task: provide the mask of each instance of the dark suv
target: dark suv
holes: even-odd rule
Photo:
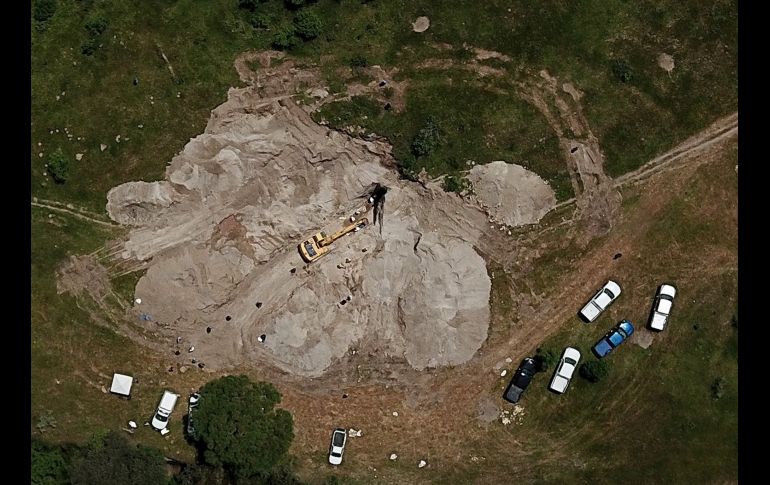
[[[523,359],[511,380],[503,396],[505,400],[511,403],[515,403],[519,401],[521,394],[525,391],[536,371],[536,366],[533,358],[528,357]]]

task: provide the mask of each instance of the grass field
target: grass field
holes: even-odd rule
[[[396,115],[365,99],[328,105],[322,115],[339,125],[360,124],[391,139],[396,157],[415,171],[425,167],[432,175],[465,171],[468,158],[480,163],[500,159],[523,164],[550,181],[562,201],[572,193],[554,134],[538,111],[515,95],[511,84],[543,69],[584,91],[584,112],[605,153],[607,171],[613,177],[630,170],[737,107],[737,2],[585,1],[505,2],[319,0],[314,7],[326,25],[321,36],[294,49],[293,54],[321,66],[335,92],[356,75],[341,75],[355,54],[385,68],[401,67],[410,84],[404,112]],[[244,50],[269,48],[275,28],[291,21],[291,14],[276,0],[265,2],[263,12],[271,28],[254,30],[235,0],[144,0],[130,3],[102,0],[59,0],[56,13],[43,24],[32,20],[32,98],[31,155],[32,195],[104,213],[107,190],[128,180],[159,180],[172,157],[205,128],[210,110],[225,100],[228,87],[239,85],[232,60]],[[557,399],[543,389],[548,376],[539,375],[527,397],[526,443],[533,446],[533,460],[544,465],[537,478],[547,483],[573,479],[615,483],[622,477],[634,482],[717,482],[737,475],[737,329],[729,324],[736,307],[737,275],[728,269],[714,280],[703,280],[688,255],[709,247],[735,252],[736,236],[724,234],[718,220],[700,201],[735,197],[735,193],[716,193],[703,181],[678,197],[644,243],[645,258],[625,263],[628,274],[644,274],[645,290],[626,294],[609,315],[631,312],[634,323],[643,320],[657,278],[671,278],[681,285],[673,323],[646,351],[629,343],[612,355],[610,377],[594,386],[576,378],[568,394]],[[199,387],[204,377],[165,373],[165,362],[105,327],[94,324],[72,296],[56,294],[55,269],[70,255],[91,252],[118,234],[72,217],[32,207],[31,358],[32,432],[56,442],[85,442],[92,434],[121,427],[130,418],[142,423],[156,403],[165,382],[180,389]],[[462,44],[499,51],[513,58],[509,64],[487,63],[508,70],[506,79],[481,82],[466,70],[415,69],[414,65],[439,54],[431,44],[450,43],[455,49],[441,54],[461,64],[470,59]],[[137,397],[116,407],[94,384],[126,365],[142,369]],[[606,316],[590,327],[571,321],[543,346],[559,350],[572,341],[588,356],[588,348],[615,322]],[[410,145],[430,117],[444,137],[432,153],[415,158]],[[44,174],[48,156],[59,147],[69,161],[69,179],[58,185]],[[145,439],[171,456],[192,459],[191,447],[153,434]],[[577,442],[571,467],[547,467],[547,458]],[[483,446],[503,457],[511,439],[500,427]],[[138,274],[114,281],[116,292],[128,301]],[[423,34],[412,33],[410,24],[419,14],[431,17],[431,28]],[[681,278],[652,255],[671,257],[691,278]],[[670,74],[656,65],[659,53],[672,54],[677,65]],[[612,69],[617,59],[630,66],[631,80],[622,83]],[[723,397],[713,400],[709,389],[719,375],[725,378]],[[535,286],[552,284],[557,271],[540,275]],[[490,463],[491,471],[505,472],[510,463]],[[95,36],[85,27],[102,23],[106,28]],[[46,426],[40,416],[53,416],[56,426]],[[501,288],[495,288],[502,305],[509,305]],[[466,473],[460,464],[449,481]]]

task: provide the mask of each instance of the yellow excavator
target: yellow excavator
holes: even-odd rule
[[[364,218],[357,221],[353,218],[353,223],[328,236],[322,231],[313,236],[299,245],[299,251],[302,257],[307,263],[311,263],[330,251],[330,246],[334,241],[351,232],[360,230],[368,225],[368,219]]]

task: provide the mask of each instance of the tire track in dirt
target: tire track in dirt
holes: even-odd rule
[[[111,228],[117,228],[121,227],[119,224],[107,222],[96,218],[92,216],[86,215],[85,210],[78,212],[81,209],[62,207],[55,205],[51,205],[51,201],[45,201],[46,203],[31,201],[31,206],[55,211],[69,214],[81,219],[103,226]]]

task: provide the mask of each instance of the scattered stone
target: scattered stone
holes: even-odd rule
[[[198,367],[201,369],[202,369],[206,366],[205,365],[203,362],[199,362],[201,363],[198,363]]]
[[[138,128],[141,129],[143,128],[143,124],[141,124],[137,125]]]
[[[266,338],[266,334],[263,334],[259,336],[258,339],[259,342],[264,342]]]
[[[56,100],[59,101],[60,100],[60,96],[58,95],[56,95]]]
[[[420,460],[419,465],[418,463],[418,468],[422,468],[426,466],[427,464],[425,460]]]
[[[107,145],[103,144],[100,145],[100,150],[103,152],[107,147]]]
[[[101,392],[105,393],[106,394],[108,393],[107,389],[103,386],[101,386]]]
[[[188,369],[188,367],[186,366],[182,366],[179,368],[179,372],[181,373],[185,373]]]
[[[209,335],[211,333],[212,329],[211,327],[207,327],[206,331]]]
[[[77,153],[75,156],[76,160],[78,161],[82,160],[82,158],[84,154],[82,153]]]
[[[500,375],[502,377],[503,377],[507,374],[507,370],[503,370]]]
[[[421,16],[416,19],[412,24],[413,31],[416,32],[421,33],[425,31],[429,28],[430,24],[429,18],[425,16]]]
[[[395,460],[397,459],[397,455],[396,453],[392,453],[389,457],[390,460]]]
[[[258,308],[258,309],[262,307],[262,302],[256,302],[256,308]]]
[[[348,436],[351,437],[361,437],[362,435],[362,430],[356,430],[352,428],[351,427],[348,431]]]
[[[193,347],[192,345],[190,348],[189,346],[188,353],[189,353],[193,352],[195,349],[194,345]]]
[[[227,315],[225,318],[225,320],[229,322],[232,319],[230,315]]]
[[[348,395],[347,393],[343,393],[342,398],[345,399],[349,396]]]
[[[115,138],[116,143],[120,143],[120,141],[121,135],[117,135]]]
[[[396,411],[395,411],[391,414],[395,417],[398,417],[399,413]]]
[[[41,152],[38,154],[40,158],[42,158],[44,154],[42,153],[44,152]]]
[[[179,354],[180,356],[180,351],[178,350],[177,350],[173,353],[178,356]]]
[[[668,73],[669,73],[673,70],[675,66],[674,59],[670,54],[661,53],[657,59],[658,65]]]
[[[137,424],[133,421],[129,421],[128,424],[130,428],[135,429],[137,428]]]
[[[505,360],[506,363],[512,363],[512,359],[509,357],[508,356]]]
[[[296,272],[296,268],[292,268],[290,271],[291,274],[295,274]]]
[[[364,253],[368,251],[368,249],[366,248],[362,248],[362,252],[364,252]]]

